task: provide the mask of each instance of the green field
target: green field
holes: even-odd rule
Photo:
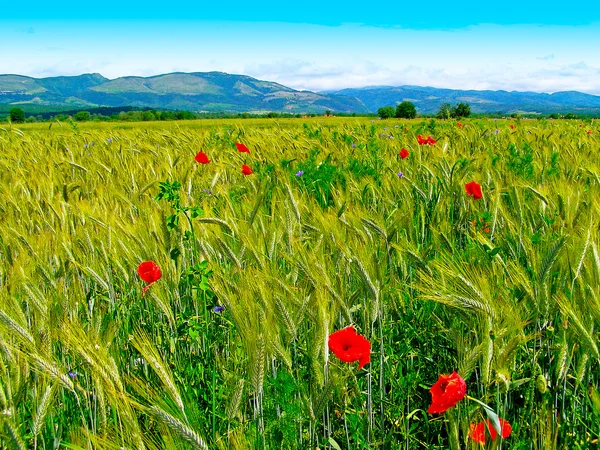
[[[318,119],[220,121],[215,120],[169,123],[35,124],[0,128],[0,448],[15,449],[366,449],[596,449],[600,433],[599,351],[600,305],[600,130],[597,122],[517,120],[467,120],[461,129],[455,121]],[[510,437],[480,445],[469,436],[470,426],[487,418],[483,407],[467,397],[443,414],[427,414],[434,382],[455,370],[467,381],[467,395],[485,403],[513,426]],[[358,371],[357,363],[342,363],[327,347],[328,335],[351,324],[371,342],[371,362]],[[150,260],[159,264],[163,276],[147,289],[136,271],[140,262]],[[476,200],[464,190],[471,180],[481,184],[483,198]],[[417,134],[436,138],[435,145],[417,145]],[[193,159],[202,150],[212,162],[203,166]],[[237,152],[235,142],[245,143],[251,154]],[[242,163],[252,168],[253,175],[241,174]],[[410,153],[404,160],[398,154],[403,147]]]

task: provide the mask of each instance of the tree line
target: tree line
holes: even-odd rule
[[[414,119],[417,115],[417,111],[415,105],[409,101],[403,101],[394,108],[393,106],[386,106],[378,109],[377,115],[382,119],[395,118]],[[446,102],[440,106],[440,108],[436,114],[436,117],[440,119],[461,118],[467,117],[471,114],[470,105],[467,103],[460,102],[455,107]]]

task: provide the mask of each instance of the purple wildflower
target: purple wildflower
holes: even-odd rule
[[[213,310],[215,313],[219,313],[225,310],[225,307],[223,306],[215,306],[213,309]]]
[[[212,195],[212,190],[206,189],[203,190],[206,194],[211,195]]]
[[[112,143],[113,140],[112,137],[109,137],[107,140],[108,143]]]
[[[84,144],[84,148],[87,149],[88,148],[88,144]]]
[[[401,172],[398,172],[397,175],[399,178],[403,178],[404,176],[405,175]]]
[[[301,170],[299,171],[295,174],[296,177],[300,177],[305,173]]]
[[[69,377],[73,379],[75,379],[77,377],[77,373],[74,371],[69,371],[68,374]]]
[[[93,140],[90,144],[92,146],[96,145],[95,144]]]
[[[498,129],[496,129],[494,133],[497,134],[498,134],[500,130]]]
[[[356,148],[356,144],[354,142],[352,145],[352,148]]]

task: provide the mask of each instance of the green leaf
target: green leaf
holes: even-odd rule
[[[477,403],[483,407],[486,414],[497,433],[500,437],[502,434],[501,427],[498,416],[492,408],[486,404],[474,398],[469,397],[469,399]]]
[[[338,443],[331,437],[329,437],[329,443],[333,449],[338,450],[342,450]]]
[[[202,209],[199,207],[195,206],[191,208],[191,215],[192,219],[194,219],[198,217],[203,215],[204,213]]]
[[[174,214],[167,217],[167,228],[170,232],[171,231],[176,228],[179,224],[179,217],[176,215]]]
[[[178,258],[181,254],[180,250],[178,248],[174,248],[170,250],[169,254],[171,259],[176,262]]]

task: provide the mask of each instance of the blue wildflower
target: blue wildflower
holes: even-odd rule
[[[305,173],[301,170],[299,171],[295,174],[296,177],[300,177]]]
[[[223,306],[215,306],[213,309],[213,310],[215,313],[219,313],[225,310],[225,307]]]

